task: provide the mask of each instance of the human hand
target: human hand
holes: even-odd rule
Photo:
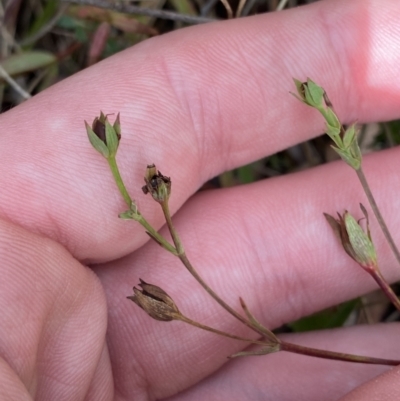
[[[335,400],[357,387],[345,400],[394,399],[400,392],[394,368],[375,381],[362,384],[388,368],[327,361],[284,353],[227,361],[226,356],[241,350],[245,344],[211,335],[178,322],[155,322],[126,298],[141,278],[166,290],[186,315],[211,326],[243,336],[252,335],[210,299],[173,256],[151,243],[139,225],[116,218],[125,207],[105,162],[89,145],[82,123],[100,112],[121,112],[122,136],[118,159],[127,187],[145,216],[157,227],[163,227],[162,214],[156,204],[140,194],[145,166],[153,162],[173,181],[171,201],[175,222],[189,257],[205,279],[228,303],[239,310],[238,296],[243,297],[251,310],[269,329],[374,289],[374,282],[343,253],[321,213],[354,208],[365,199],[352,171],[341,162],[247,186],[195,194],[202,183],[221,172],[281,150],[320,133],[324,127],[320,116],[291,97],[292,77],[311,77],[326,89],[342,121],[379,121],[400,117],[400,88],[397,83],[399,52],[397,37],[399,2],[335,1],[323,2],[295,10],[191,28],[149,40],[64,81],[0,117],[2,136],[0,151],[1,177],[0,210],[3,221],[0,225],[2,272],[0,331],[0,393],[3,399],[99,400],[164,399],[274,399]],[[289,336],[291,341],[319,348],[397,359],[398,325],[385,325]],[[365,157],[365,170],[396,241],[400,218],[393,214],[396,209],[399,163],[398,148]],[[390,282],[398,279],[400,272],[376,226],[372,226],[383,272]]]

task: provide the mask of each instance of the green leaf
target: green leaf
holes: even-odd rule
[[[356,138],[355,133],[356,135],[355,124],[352,124],[346,131],[343,138],[343,143],[345,148],[349,148],[355,139]]]
[[[133,220],[133,215],[132,217],[133,212],[131,210],[127,210],[127,211],[120,213],[118,217],[121,219],[126,220]]]
[[[93,147],[106,158],[109,158],[110,154],[110,153],[105,143],[95,134],[90,126],[85,122],[87,133],[89,140]]]
[[[317,330],[329,329],[338,327],[342,327],[350,315],[359,304],[359,299],[355,299],[344,303],[339,305],[319,312],[309,316],[307,316],[289,324],[290,327],[296,332],[301,332]]]
[[[360,168],[361,164],[361,159],[356,158],[351,154],[350,150],[342,150],[334,146],[331,146],[340,156],[342,159],[344,161],[350,166],[354,169],[357,170]]]
[[[298,95],[297,95],[294,93],[290,92],[292,95],[302,102],[306,104],[307,104],[305,100],[304,93],[303,82],[294,78],[293,79],[294,83],[296,87]]]
[[[59,19],[57,22],[57,27],[61,28],[66,30],[73,31],[74,38],[81,43],[87,43],[89,39],[88,34],[89,29],[90,31],[90,23],[86,21],[64,14]],[[70,5],[69,8],[73,6]]]
[[[131,209],[119,214],[119,218],[126,220],[134,220],[140,222],[143,217],[142,216],[138,210],[136,204],[133,202],[132,201],[131,208]]]
[[[170,2],[176,10],[178,12],[182,14],[192,15],[196,15],[197,13],[192,2],[188,0],[170,0]]]
[[[240,183],[244,184],[251,183],[255,181],[256,181],[254,166],[254,163],[241,167],[237,169],[237,173]]]
[[[44,51],[29,51],[15,54],[1,61],[1,65],[3,68],[9,75],[14,76],[29,72],[34,71],[38,69],[46,67],[53,63],[57,62],[57,58],[52,53]]]
[[[67,30],[74,30],[78,28],[82,29],[86,29],[87,25],[84,20],[73,17],[69,15],[64,14],[58,19],[57,23],[57,27],[60,28]]]
[[[323,110],[325,111],[321,111],[328,125],[335,128],[340,132],[341,128],[341,124],[339,120],[334,111],[330,108],[327,108]]]
[[[326,132],[328,136],[332,139],[339,148],[341,148],[343,147],[343,143],[341,138],[340,135],[340,129],[337,128],[326,123]]]
[[[325,92],[324,89],[308,78],[307,83],[304,87],[305,91],[305,98],[307,102],[310,106],[316,107],[320,107],[324,104],[323,100],[323,96]]]
[[[56,0],[48,0],[42,3],[42,7],[38,7],[37,10],[39,11],[32,20],[33,22],[29,29],[28,33],[22,41],[41,30],[46,29],[45,27],[49,22],[52,18],[54,18],[60,6],[60,2]]]
[[[359,160],[361,166],[362,159],[362,155],[357,139],[356,140],[352,142],[350,149],[354,158],[358,160]]]

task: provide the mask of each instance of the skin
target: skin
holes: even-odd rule
[[[240,310],[238,297],[242,295],[251,311],[270,328],[376,289],[373,280],[344,254],[321,213],[346,209],[361,218],[357,202],[367,202],[353,172],[340,161],[294,174],[246,186],[192,194],[207,180],[224,171],[274,153],[322,133],[323,118],[288,94],[295,89],[291,79],[310,77],[325,87],[343,123],[381,121],[400,118],[400,86],[398,78],[400,51],[399,1],[325,1],[288,11],[189,28],[143,42],[60,83],[1,116],[0,177],[0,252],[2,283],[0,290],[0,399],[25,400],[224,400],[387,400],[400,398],[399,369],[334,362],[284,353],[228,361],[226,356],[247,348],[245,344],[203,332],[179,322],[156,322],[126,298],[141,278],[166,290],[185,314],[208,325],[243,336],[256,336],[211,301],[178,260],[150,241],[139,225],[116,218],[126,207],[118,193],[104,159],[89,146],[82,121],[90,121],[102,110],[106,113],[120,112],[123,132],[118,161],[130,193],[147,219],[167,236],[159,206],[141,193],[145,166],[154,162],[173,182],[171,202],[174,220],[190,259],[207,282],[230,304]],[[285,337],[288,341],[337,351],[400,359],[397,324],[343,329]],[[400,242],[400,217],[397,213],[400,153],[397,148],[365,157],[364,169],[396,243]],[[391,282],[400,279],[400,271],[373,219],[372,230],[384,276]]]

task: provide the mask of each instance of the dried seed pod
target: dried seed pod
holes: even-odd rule
[[[169,321],[177,319],[180,320],[181,314],[175,303],[169,295],[164,290],[157,286],[147,283],[140,279],[140,284],[141,290],[135,287],[133,289],[135,295],[127,297],[137,304],[140,307],[151,317],[157,320],[164,321]]]

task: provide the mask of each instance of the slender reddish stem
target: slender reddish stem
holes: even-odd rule
[[[367,270],[388,298],[396,308],[399,312],[400,310],[400,301],[399,299],[385,279],[378,268],[372,268],[368,270]]]
[[[318,349],[311,348],[299,345],[289,343],[281,341],[280,347],[281,351],[285,351],[304,355],[317,357],[326,359],[342,361],[358,363],[369,364],[375,364],[382,365],[395,366],[400,365],[400,360],[394,360],[361,356]]]

